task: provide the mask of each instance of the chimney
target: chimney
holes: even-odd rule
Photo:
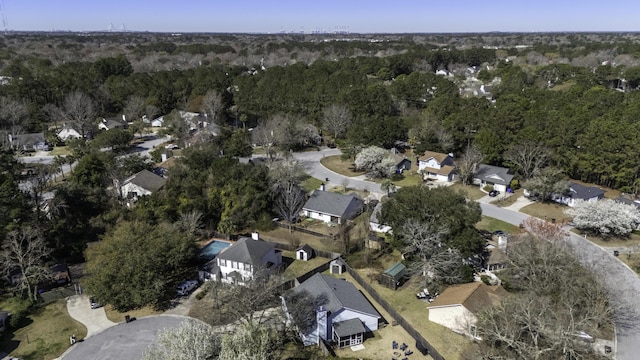
[[[259,233],[260,232],[254,231],[256,232],[252,232],[251,237],[254,240],[260,240]]]
[[[127,120],[126,119],[126,115],[124,114],[122,115],[122,119],[125,123]]]
[[[321,183],[320,187],[320,191],[326,191],[325,188],[325,184],[323,183]]]
[[[318,306],[316,317],[317,323],[318,343],[320,343],[321,339],[327,340],[327,312],[324,306]]]
[[[164,162],[167,160],[167,153],[162,153],[161,156],[161,161]]]
[[[502,250],[502,251],[506,251],[507,245],[507,241],[508,237],[507,234],[502,234],[498,236],[498,248]]]

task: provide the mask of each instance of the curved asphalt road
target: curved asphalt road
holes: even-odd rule
[[[638,308],[640,297],[640,277],[622,262],[614,257],[612,253],[569,231],[569,236],[566,240],[567,247],[576,255],[583,265],[593,269],[603,280],[604,285],[609,292],[611,304],[614,308],[616,329],[616,360],[634,360],[640,358],[640,313]],[[305,166],[308,174],[319,179],[329,178],[328,187],[340,186],[343,179],[349,179],[349,186],[361,190],[366,189],[374,193],[383,194],[379,184],[347,177],[336,173],[324,167],[320,162],[323,157],[341,154],[340,150],[323,148],[321,151],[296,153],[292,155]],[[483,214],[517,226],[529,217],[528,215],[515,211],[502,208],[489,204],[480,203]]]
[[[323,166],[320,162],[321,159],[328,156],[340,155],[341,151],[338,149],[321,148],[321,151],[313,151],[293,153],[293,157],[301,163],[307,173],[315,178],[323,180],[328,178],[330,180],[325,184],[329,188],[338,186],[342,186],[343,179],[348,179],[348,187],[368,191],[380,195],[384,194],[380,187],[380,184],[370,181],[362,180],[362,177],[348,177],[334,172]]]
[[[583,265],[592,269],[603,279],[604,285],[609,292],[611,304],[614,308],[617,337],[617,351],[616,360],[633,360],[639,358],[640,350],[640,313],[637,308],[640,291],[640,279],[637,274],[630,269],[623,263],[614,257],[612,253],[569,231],[569,236],[566,240],[569,249],[576,255]],[[498,219],[514,225],[518,225],[530,216],[521,213],[501,208],[488,204],[480,204],[483,215]]]

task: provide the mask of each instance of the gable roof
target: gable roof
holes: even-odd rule
[[[499,303],[501,299],[507,295],[506,291],[500,285],[496,286],[491,286],[487,285],[482,282],[475,282],[471,283],[448,286],[430,305],[429,308],[445,307],[455,305],[461,305],[471,312],[476,314],[485,307],[489,306],[493,306]]]
[[[503,185],[509,185],[515,175],[509,174],[510,169],[502,167],[490,165],[483,164],[479,164],[476,172],[473,177],[483,181]]]
[[[450,165],[445,165],[440,168],[440,169],[429,167],[424,167],[423,172],[433,173],[447,176],[453,172],[455,171],[455,167]]]
[[[296,249],[296,252],[301,250],[308,254],[312,254],[314,251],[314,249],[310,246],[308,244],[304,244]]]
[[[621,195],[619,197],[614,200],[617,202],[622,203],[628,205],[632,205],[636,207],[636,208],[640,208],[640,202],[627,198]]]
[[[10,141],[11,139],[12,144],[17,145],[30,147],[36,145],[36,144],[45,142],[45,137],[43,133],[29,133],[23,134],[10,136]]]
[[[357,195],[352,193],[347,195],[319,190],[314,190],[314,191],[303,207],[303,210],[307,210],[327,214],[338,217],[344,217],[349,215],[357,210],[362,206],[363,202]]]
[[[153,192],[157,191],[166,183],[166,179],[149,171],[145,169],[124,180],[124,184],[132,183],[142,188]]]
[[[395,263],[390,267],[383,272],[383,275],[386,275],[391,277],[396,280],[400,279],[404,274],[406,267],[404,264],[400,263]]]
[[[126,127],[127,123],[126,121],[121,118],[116,117],[113,117],[109,118],[103,118],[101,124],[107,128],[107,129],[111,129],[118,128]]]
[[[245,237],[239,239],[236,243],[220,252],[217,256],[217,258],[251,264],[255,266],[262,265],[262,260],[267,253],[275,249],[275,245],[261,240],[255,240]]]
[[[569,191],[567,196],[574,199],[581,199],[585,200],[590,199],[596,197],[600,197],[604,196],[605,191],[597,187],[592,187],[586,186],[575,182],[569,181]]]
[[[437,153],[439,152],[426,151],[423,155],[418,158],[419,161],[427,161],[431,158],[433,158],[439,163],[441,163],[451,156],[449,154]]]
[[[334,313],[339,311],[345,308],[375,317],[381,318],[382,317],[364,295],[352,284],[344,279],[340,279],[320,273],[317,273],[292,290],[296,292],[306,291],[313,296],[325,296],[327,299],[327,303],[323,304],[327,311]]]

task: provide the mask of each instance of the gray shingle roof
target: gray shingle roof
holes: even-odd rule
[[[244,237],[241,238],[234,244],[217,255],[217,258],[227,260],[235,261],[250,264],[257,266],[262,265],[262,260],[266,254],[276,248],[273,244],[260,240],[255,240]]]
[[[345,337],[353,335],[365,333],[366,331],[362,322],[359,318],[355,318],[339,322],[333,323],[333,329],[336,334],[340,337]]]
[[[575,199],[581,199],[585,200],[590,199],[596,197],[603,197],[605,192],[605,191],[599,188],[586,186],[578,183],[573,182],[569,182],[570,189],[568,195],[568,197]]]
[[[312,254],[314,253],[314,249],[310,246],[308,244],[304,244],[296,249],[296,252],[300,250],[302,250],[308,254]]]
[[[362,208],[363,202],[357,195],[353,194],[346,195],[330,192],[318,190],[314,190],[314,191],[303,207],[303,210],[307,210],[327,214],[338,217],[348,217],[357,213]]]
[[[145,169],[137,173],[131,177],[125,180],[124,184],[132,183],[143,188],[152,192],[158,191],[167,181],[162,177],[157,175],[152,172]]]
[[[483,181],[501,185],[509,185],[514,176],[508,173],[509,169],[507,168],[489,165],[483,164],[479,164],[478,169],[475,174],[474,177]]]
[[[339,311],[344,308],[360,312],[375,317],[382,317],[364,295],[352,284],[345,280],[336,278],[325,274],[317,273],[292,290],[297,292],[306,290],[310,294],[315,297],[324,295],[328,300],[324,305],[327,311],[334,313]]]

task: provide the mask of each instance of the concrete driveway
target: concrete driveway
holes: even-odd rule
[[[86,338],[88,338],[95,334],[117,324],[107,319],[104,308],[91,309],[89,297],[85,295],[75,295],[67,298],[66,302],[69,315],[76,320],[82,323],[87,329],[87,334]]]

